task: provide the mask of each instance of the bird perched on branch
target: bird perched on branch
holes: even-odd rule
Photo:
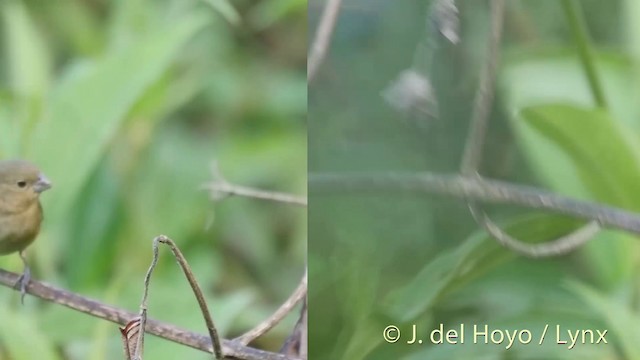
[[[22,302],[26,291],[26,287],[31,277],[29,268],[24,251],[35,239],[38,235],[43,217],[42,207],[39,200],[40,194],[51,187],[51,183],[37,167],[29,162],[21,160],[5,160],[0,162],[0,256],[18,252],[24,264],[24,271],[14,286],[20,289]]]

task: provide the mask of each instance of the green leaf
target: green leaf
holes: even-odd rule
[[[238,12],[232,5],[229,0],[202,0],[207,4],[215,11],[220,14],[223,18],[233,25],[237,26],[240,24],[241,20],[240,14]]]
[[[10,117],[2,120],[11,122],[11,131],[0,132],[0,142],[8,144],[12,157],[25,147],[25,139],[32,130],[35,123],[40,118],[43,111],[43,98],[50,85],[51,59],[44,40],[35,24],[31,18],[23,2],[19,1],[5,1],[0,8],[4,25],[6,59],[8,66],[7,73],[9,77],[13,99],[9,108]]]
[[[69,208],[90,174],[97,165],[109,142],[121,125],[130,109],[144,93],[146,89],[158,79],[169,66],[178,52],[209,20],[206,16],[199,14],[182,18],[152,34],[122,52],[112,53],[102,60],[67,77],[55,91],[50,103],[50,116],[40,121],[32,139],[28,157],[40,165],[54,183],[54,188],[43,197],[45,208],[50,216],[51,223],[55,224],[69,212]]]
[[[600,201],[634,210],[640,210],[640,184],[637,180],[640,176],[640,143],[632,130],[612,118],[605,110],[584,108],[565,104],[553,104],[529,107],[522,110],[521,117],[525,123],[548,139],[561,151],[568,155],[590,192]]]
[[[412,280],[389,294],[384,303],[383,308],[387,315],[396,321],[406,322],[414,319],[424,312],[432,308],[444,295],[448,294],[479,276],[511,259],[516,257],[515,253],[498,245],[494,239],[489,237],[483,230],[479,230],[463,243],[455,249],[441,253],[426,265]],[[575,220],[548,214],[524,216],[513,220],[503,227],[509,234],[525,242],[539,243],[552,240],[573,230],[579,224]]]
[[[2,5],[2,14],[5,31],[6,51],[8,62],[10,79],[13,90],[22,96],[31,96],[42,95],[48,88],[50,80],[50,63],[49,54],[42,37],[27,11],[22,1],[5,1]]]
[[[552,104],[525,108],[521,113],[524,127],[520,127],[521,132],[535,132],[548,141],[538,143],[537,148],[546,147],[548,153],[563,154],[570,162],[571,169],[578,177],[577,181],[582,184],[596,200],[635,211],[640,210],[640,166],[640,142],[632,129],[613,119],[604,109],[589,109],[563,104]],[[631,273],[638,243],[628,236],[618,234],[617,241],[591,242],[588,246],[590,258],[598,268],[598,275],[604,284],[614,284]],[[544,163],[534,163],[538,168],[545,167]]]
[[[340,354],[333,353],[335,357],[340,357],[345,360],[354,360],[363,359],[383,341],[383,339],[380,335],[385,326],[374,318],[368,317],[357,323],[352,334],[352,336],[344,352],[340,351]]]
[[[576,283],[570,283],[569,288],[582,298],[590,307],[594,311],[604,320],[611,336],[607,337],[608,341],[613,335],[617,344],[624,354],[621,358],[630,359],[640,359],[640,350],[637,345],[640,340],[640,332],[638,329],[638,323],[640,323],[640,318],[636,312],[632,312],[628,305],[622,304],[618,301],[606,297],[594,290],[586,286]]]
[[[260,2],[252,9],[249,16],[252,24],[258,29],[264,29],[270,27],[275,23],[282,20],[285,17],[296,12],[306,11],[307,7],[307,0],[272,0]]]
[[[595,106],[585,76],[583,67],[576,56],[574,49],[562,48],[560,49],[548,49],[508,54],[500,77],[500,88],[506,100],[506,107],[514,114],[523,108],[541,104],[562,102],[589,107]],[[636,101],[638,94],[638,85],[634,62],[626,54],[597,52],[595,58],[598,72],[602,81],[612,116],[618,120],[640,131],[640,124],[637,120],[640,115],[640,103]]]
[[[28,360],[32,359],[47,360],[62,360],[57,354],[55,347],[44,334],[40,332],[38,324],[34,317],[27,314],[9,310],[6,306],[0,306],[0,319],[2,319],[2,326],[0,326],[0,342],[8,354],[10,359],[17,360]]]

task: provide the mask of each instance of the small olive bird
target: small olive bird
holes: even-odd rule
[[[51,187],[51,183],[37,167],[31,163],[23,160],[2,160],[0,164],[0,256],[18,252],[24,264],[24,271],[15,285],[21,292],[21,301],[23,301],[27,286],[31,277],[30,270],[25,255],[25,250],[35,239],[38,235],[43,217],[43,211],[39,199],[40,194]]]

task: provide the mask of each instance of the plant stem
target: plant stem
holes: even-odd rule
[[[603,108],[607,108],[607,104],[603,88],[597,73],[594,54],[590,42],[584,17],[577,1],[573,0],[561,0],[567,21],[574,36],[577,47],[579,57],[584,69],[592,94],[594,100],[597,106]]]

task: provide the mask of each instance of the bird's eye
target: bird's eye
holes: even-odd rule
[[[22,188],[26,187],[27,183],[26,181],[22,180],[17,182],[18,187]]]

